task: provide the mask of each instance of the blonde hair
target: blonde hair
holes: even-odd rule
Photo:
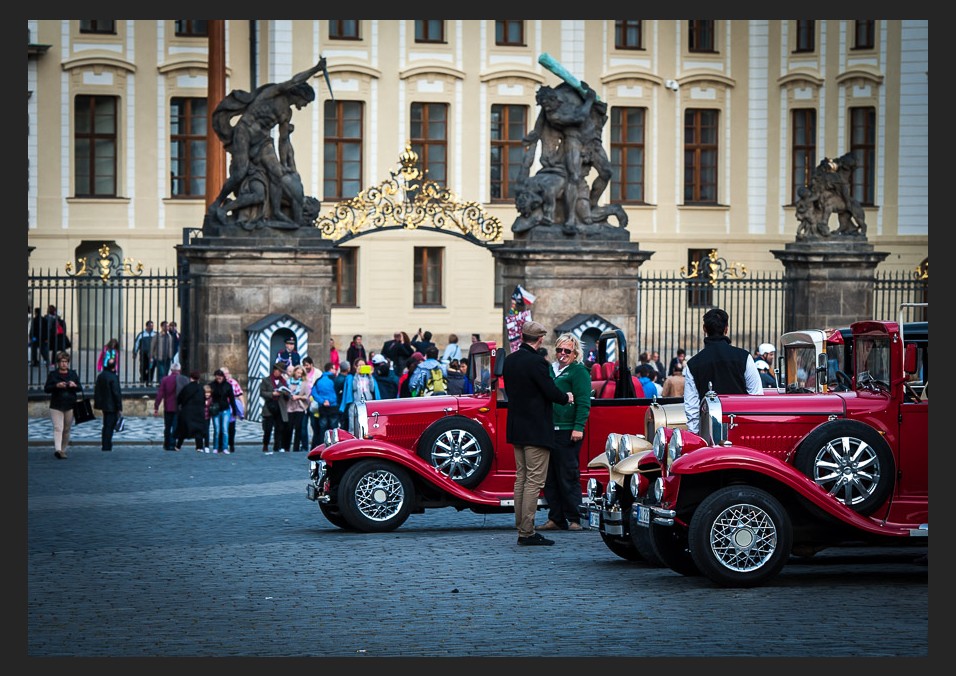
[[[579,339],[571,333],[563,333],[554,341],[554,347],[557,348],[560,344],[568,342],[572,343],[574,360],[582,364],[584,358],[582,345]]]

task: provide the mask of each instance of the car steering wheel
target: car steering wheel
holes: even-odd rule
[[[853,386],[852,384],[852,380],[846,373],[841,370],[837,370],[835,373],[837,383],[839,387],[843,390],[847,391],[852,390]]]

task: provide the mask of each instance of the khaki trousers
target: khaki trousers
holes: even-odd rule
[[[60,451],[67,452],[69,445],[70,435],[73,419],[73,410],[62,411],[55,409],[50,409],[51,419],[53,427],[54,447],[56,451]]]
[[[535,531],[534,522],[538,499],[546,480],[550,455],[550,450],[546,447],[530,445],[523,446],[515,445],[514,449],[516,466],[516,477],[514,491],[515,515],[515,521],[519,537],[531,537]]]

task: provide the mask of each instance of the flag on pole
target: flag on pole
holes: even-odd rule
[[[523,301],[526,306],[532,305],[537,297],[525,289],[519,284],[516,289],[520,294]]]

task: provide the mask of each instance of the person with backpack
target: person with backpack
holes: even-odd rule
[[[310,411],[313,434],[313,446],[324,442],[325,431],[339,427],[339,394],[336,387],[336,376],[339,369],[330,361],[324,365],[323,373],[315,379],[310,394]]]
[[[438,360],[439,352],[437,346],[433,345],[425,352],[425,360],[418,365],[411,377],[409,387],[414,396],[427,396],[447,394],[447,368]]]

